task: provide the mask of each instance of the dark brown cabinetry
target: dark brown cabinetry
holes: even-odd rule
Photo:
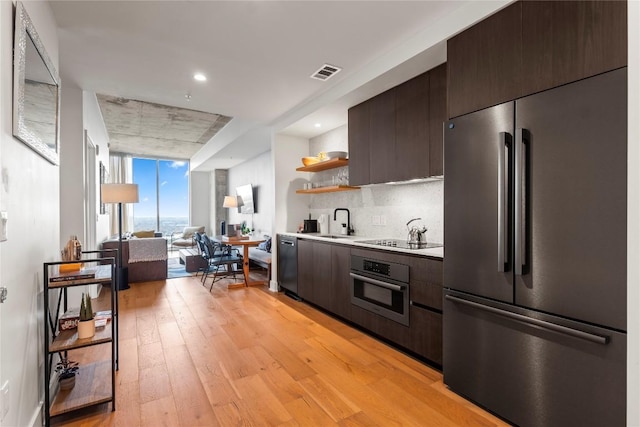
[[[353,248],[351,254],[381,261],[404,264],[409,266],[410,318],[408,327],[356,306],[352,306],[352,321],[376,334],[393,342],[439,365],[442,365],[442,260],[394,253],[383,251]]]
[[[416,177],[420,172],[428,174],[429,159],[430,155],[429,146],[429,82],[430,78],[429,73],[425,73],[400,85],[395,88],[396,110],[395,123],[396,145],[394,171],[394,179],[400,181],[408,180]]]
[[[627,1],[573,1],[567,2],[527,1],[522,3],[522,9],[523,95],[527,95],[622,67],[627,65]]]
[[[396,169],[393,159],[395,158],[396,148],[396,138],[394,125],[396,114],[396,91],[392,89],[371,99],[369,107],[370,133],[370,150],[369,154],[370,174],[370,183],[382,183],[394,180]]]
[[[350,182],[353,186],[398,181],[442,175],[442,124],[446,117],[446,64],[443,64],[379,95],[349,109],[349,122]]]
[[[298,295],[306,301],[316,305],[345,319],[350,319],[351,304],[349,294],[350,280],[349,276],[350,262],[350,248],[346,246],[333,244],[310,240],[298,239]]]
[[[569,1],[565,2],[527,1],[513,4],[448,40],[447,46],[448,66],[448,117],[454,117],[618,68],[626,65],[627,10],[626,1]]]
[[[369,108],[371,100],[362,103],[348,110],[348,136],[349,158],[349,185],[365,185],[370,183],[370,129]]]
[[[410,313],[411,326],[409,348],[413,351],[442,366],[442,315],[443,293],[442,285],[443,281],[443,262],[439,260],[425,259],[420,265],[421,280],[415,282],[410,289],[411,300]]]
[[[444,123],[447,118],[446,102],[447,92],[447,64],[445,63],[431,70],[429,74],[429,176],[442,176],[444,173],[444,159],[443,155],[444,141],[444,136],[443,129]]]
[[[314,264],[313,241],[298,239],[298,248],[297,252],[298,264],[298,296],[303,299],[308,300],[313,300]]]
[[[351,250],[348,246],[335,245],[331,245],[332,287],[332,302],[330,305],[330,311],[345,319],[351,319],[351,312],[350,289],[351,285],[349,273],[350,271],[350,256]]]

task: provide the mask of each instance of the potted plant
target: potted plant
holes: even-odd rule
[[[93,312],[91,302],[91,298],[89,294],[83,293],[81,302],[78,326],[78,339],[92,338],[95,334],[95,322],[93,318]]]
[[[66,358],[61,358],[57,364],[55,370],[58,374],[59,385],[61,390],[68,390],[72,389],[75,385],[76,375],[78,371],[78,363],[70,360]]]

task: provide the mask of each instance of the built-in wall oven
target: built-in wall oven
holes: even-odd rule
[[[409,327],[409,267],[410,266],[351,255],[351,300],[352,304]]]

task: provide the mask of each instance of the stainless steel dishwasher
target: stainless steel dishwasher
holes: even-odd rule
[[[298,274],[297,267],[297,238],[288,236],[278,235],[278,251],[277,255],[278,261],[278,282],[280,287],[288,294],[297,298],[298,288],[298,283],[297,278]]]

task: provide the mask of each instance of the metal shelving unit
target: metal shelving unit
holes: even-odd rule
[[[85,278],[59,273],[59,266],[76,262],[74,261],[61,261],[44,263],[44,307],[45,337],[44,341],[45,371],[45,425],[49,426],[53,417],[88,407],[110,402],[115,412],[115,372],[117,368],[117,342],[118,334],[117,305],[118,291],[115,279],[115,258],[109,257],[82,259],[84,265],[91,265],[90,269],[95,269],[95,276]],[[68,310],[68,288],[88,284],[101,284],[110,286],[111,320],[104,327],[96,328],[96,333],[92,338],[78,339],[77,329],[61,331],[59,327],[59,316]],[[53,369],[54,357],[57,354],[68,358],[68,352],[93,346],[111,346],[110,359],[102,357],[106,352],[95,352],[96,356],[93,362],[80,364],[75,385],[71,390],[60,390],[57,384],[54,392],[50,391],[51,379],[55,373]],[[50,296],[57,291],[55,307],[50,307]]]

